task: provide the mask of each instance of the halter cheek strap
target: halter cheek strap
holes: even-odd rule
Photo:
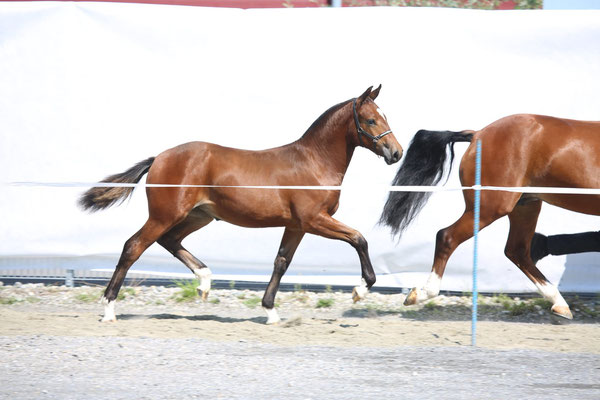
[[[390,129],[376,136],[374,136],[367,132],[361,127],[358,116],[357,111],[356,105],[357,99],[353,99],[353,111],[354,119],[360,144],[363,145],[362,138],[361,134],[372,140],[374,146],[376,146],[377,142],[382,138],[392,132]]]

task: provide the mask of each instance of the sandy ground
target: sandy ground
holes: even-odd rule
[[[222,306],[218,304],[179,304],[171,306],[136,306],[117,303],[117,323],[100,323],[103,307],[99,304],[68,305],[60,306],[37,303],[0,306],[0,335],[106,336],[164,338],[199,338],[214,341],[252,341],[283,346],[314,345],[351,347],[356,346],[466,346],[471,344],[471,320],[464,315],[454,318],[459,320],[439,320],[443,315],[424,316],[421,321],[392,314],[381,314],[368,309],[364,312],[356,312],[359,306],[351,305],[349,310],[298,308],[291,307],[280,312],[283,321],[276,325],[265,325],[266,317],[260,307],[241,309]],[[566,321],[556,318],[545,322],[479,321],[477,325],[477,345],[488,349],[533,349],[560,352],[574,352],[600,354],[600,324]]]
[[[100,323],[102,305],[87,300],[85,289],[23,289],[25,296],[5,287],[0,313],[0,399],[200,399],[213,398],[236,399],[308,399],[387,398],[502,399],[512,397],[531,399],[568,398],[597,400],[600,396],[600,325],[593,317],[560,324],[546,312],[535,308],[528,314],[512,317],[506,311],[485,313],[477,326],[477,347],[471,347],[471,320],[458,300],[448,305],[406,310],[400,306],[402,296],[374,295],[364,304],[353,304],[348,293],[331,294],[293,293],[279,295],[281,324],[266,326],[266,317],[260,307],[253,306],[256,293],[229,291],[211,293],[214,302],[177,302],[166,299],[164,304],[139,304],[148,300],[142,291],[117,304],[117,323]],[[333,306],[314,308],[315,300],[334,297]],[[597,305],[595,301],[588,311],[594,316]]]

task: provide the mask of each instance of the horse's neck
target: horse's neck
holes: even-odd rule
[[[346,106],[338,111],[323,124],[310,130],[300,139],[295,144],[308,156],[315,162],[319,163],[323,168],[327,168],[331,173],[344,175],[348,167],[355,148],[355,143],[349,143],[346,133],[348,125],[352,116],[351,113],[344,113]]]

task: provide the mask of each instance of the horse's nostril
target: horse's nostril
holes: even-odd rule
[[[393,158],[396,162],[397,161],[400,159],[400,154],[397,150],[395,153],[394,151]]]

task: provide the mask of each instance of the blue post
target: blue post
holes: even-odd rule
[[[478,237],[480,218],[480,197],[481,175],[481,144],[480,140],[477,140],[476,145],[476,162],[475,179],[474,202],[474,243],[473,266],[472,302],[472,332],[471,345],[476,347],[476,335],[477,313],[477,304],[478,298],[477,279],[478,257]]]

